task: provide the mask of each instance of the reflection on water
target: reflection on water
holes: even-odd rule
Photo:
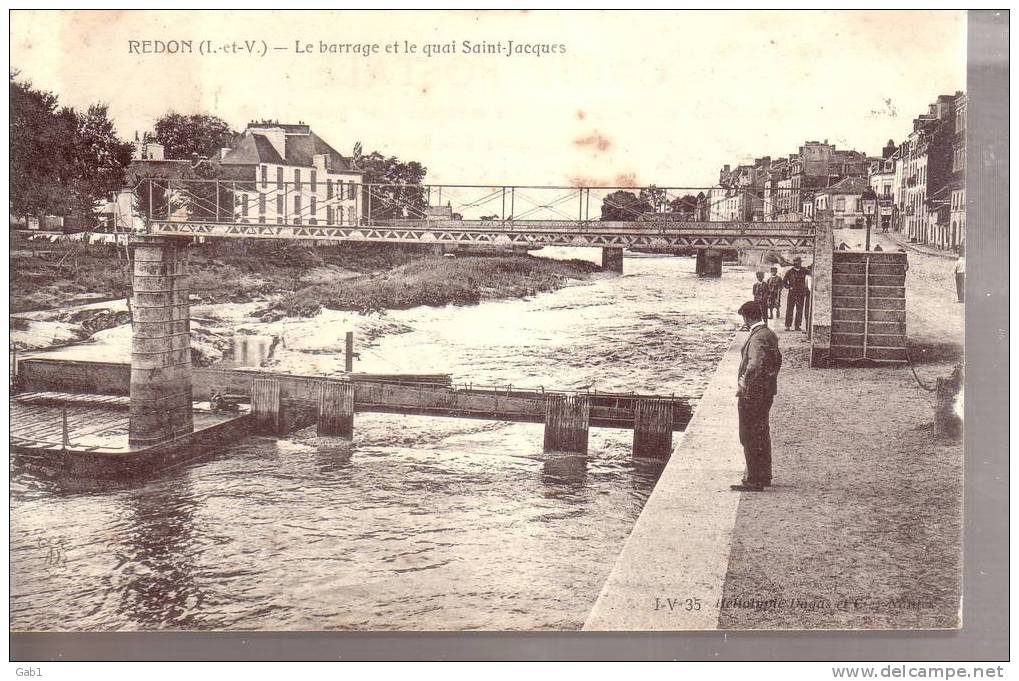
[[[587,457],[542,453],[542,425],[358,413],[354,441],[316,437],[313,427],[281,438],[250,437],[210,459],[140,486],[94,491],[59,489],[15,467],[11,497],[11,627],[18,630],[189,629],[574,629],[581,626],[661,470],[661,462],[632,458],[629,430],[592,429]],[[645,258],[626,261],[627,274],[520,301],[493,302],[469,308],[417,309],[390,315],[410,331],[381,338],[356,369],[374,371],[450,371],[458,381],[700,394],[732,333],[735,308],[751,285],[752,274],[728,270],[721,281],[693,277],[693,259]],[[342,353],[317,352],[288,359],[307,362],[306,370],[342,367]],[[262,347],[250,338],[235,356],[254,363]],[[53,546],[59,546],[65,561],[53,561]]]
[[[232,366],[241,367],[260,367],[269,357],[276,339],[272,336],[243,334],[234,334],[233,341],[233,357]]]

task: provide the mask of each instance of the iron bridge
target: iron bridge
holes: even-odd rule
[[[144,179],[135,190],[135,212],[142,219],[137,231],[153,236],[272,239],[541,247],[546,246],[667,249],[811,250],[815,228],[811,222],[767,222],[734,218],[717,207],[723,201],[748,213],[764,200],[745,190],[724,190],[719,198],[719,188],[670,188],[369,184],[326,181],[274,182],[263,180],[159,180]]]

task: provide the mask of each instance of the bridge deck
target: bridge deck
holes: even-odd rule
[[[302,223],[263,223],[256,220],[231,222],[190,220],[150,220],[146,233],[153,236],[251,238],[338,241],[354,241],[438,244],[616,247],[763,249],[808,249],[813,247],[814,229],[811,223],[645,221],[529,220],[427,220],[411,219],[366,221],[357,225],[331,225],[313,221]]]

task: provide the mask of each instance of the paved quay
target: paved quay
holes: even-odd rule
[[[739,502],[718,624],[723,629],[874,629],[952,628],[960,625],[963,457],[962,442],[940,442],[933,434],[935,396],[918,385],[907,366],[808,369],[808,345],[778,331],[785,361],[771,421],[775,486],[765,492],[743,494]],[[925,364],[916,368],[925,381],[947,373],[948,368]]]
[[[718,604],[727,572],[740,494],[730,490],[728,485],[739,482],[744,472],[744,459],[738,437],[735,397],[736,376],[746,332],[739,333],[723,356],[684,433],[674,446],[673,454],[640,515],[585,624],[584,630],[689,630],[718,628],[719,615]]]

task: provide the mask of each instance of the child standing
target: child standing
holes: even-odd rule
[[[754,301],[760,306],[761,312],[761,317],[764,321],[768,319],[768,311],[770,290],[769,285],[764,278],[764,272],[757,270],[756,275],[757,280],[754,284],[752,290]]]
[[[766,280],[769,288],[768,305],[768,318],[780,318],[781,293],[783,288],[783,280],[779,275],[777,266],[770,267],[771,276]]]

